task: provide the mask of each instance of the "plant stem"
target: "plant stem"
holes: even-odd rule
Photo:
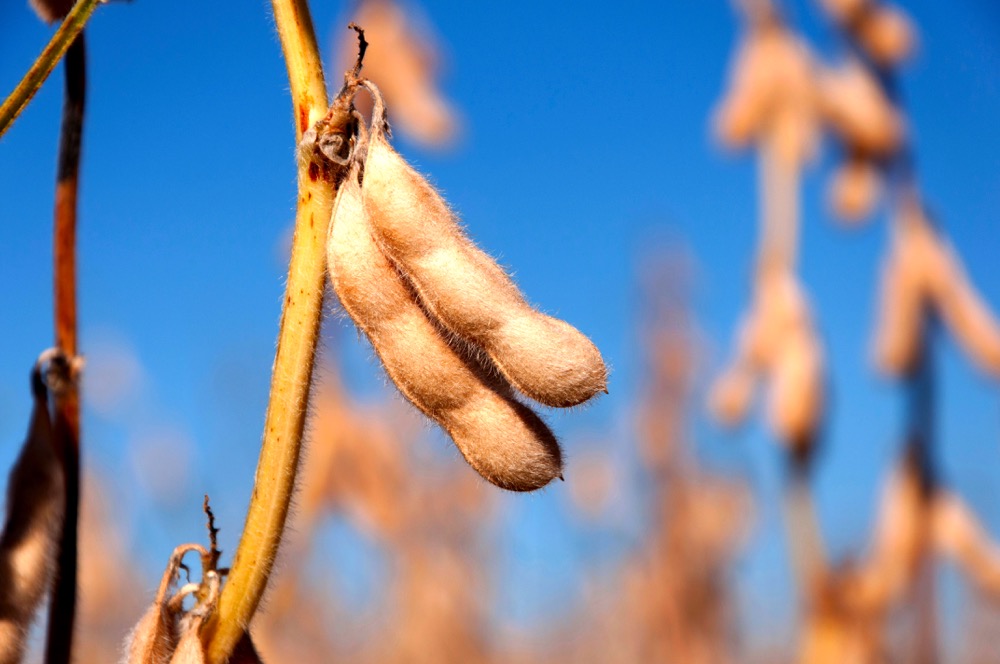
[[[86,90],[86,51],[82,30],[66,52],[64,66],[66,82],[57,171],[54,223],[54,320],[56,346],[70,362],[77,355],[76,256],[76,234],[78,179]],[[62,464],[65,478],[65,509],[49,612],[45,660],[47,664],[68,664],[71,657],[75,611],[77,576],[77,543],[80,489],[80,424],[78,375],[68,382],[66,390],[55,392],[53,430],[56,449]]]
[[[260,455],[244,529],[215,615],[202,630],[208,664],[225,664],[248,627],[264,593],[283,532],[294,487],[310,391],[315,353],[322,312],[326,263],[326,237],[335,194],[334,175],[308,159],[301,159],[298,174],[298,202],[294,237]],[[314,30],[306,0],[272,0],[275,20],[288,69],[297,141],[310,126],[327,114],[327,96]]]
[[[77,37],[92,14],[99,0],[78,0],[40,55],[11,94],[0,105],[0,138],[27,105]]]

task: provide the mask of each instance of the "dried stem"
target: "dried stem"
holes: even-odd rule
[[[312,159],[301,159],[298,172],[298,202],[294,237],[261,450],[246,522],[216,613],[201,631],[209,664],[225,664],[247,629],[264,592],[283,533],[294,486],[312,380],[314,358],[322,312],[325,272],[325,244],[335,191],[333,175]],[[276,25],[286,61],[290,83],[297,142],[305,131],[327,114],[327,95],[314,30],[306,0],[272,0]]]
[[[803,460],[791,457],[788,464],[784,500],[785,523],[789,550],[796,581],[802,595],[807,601],[814,603],[827,578],[828,570],[824,545],[810,488],[809,468]],[[817,606],[808,606],[810,611],[815,610]]]
[[[100,0],[78,0],[40,55],[11,94],[0,105],[0,138],[30,101],[82,30]]]
[[[758,277],[772,270],[795,270],[799,237],[799,210],[800,164],[782,155],[776,134],[772,131],[763,136],[759,151],[759,182],[760,214],[763,226],[758,259]],[[809,483],[811,455],[816,442],[812,441],[808,444],[794,446],[800,452],[791,452],[788,461],[785,495],[785,522],[788,538],[789,553],[800,590],[805,598],[812,600],[825,578],[827,567],[824,547]]]
[[[82,30],[66,52],[64,64],[65,76],[65,92],[57,172],[54,220],[54,318],[56,347],[69,362],[77,356],[76,246],[77,200],[79,167],[86,92],[86,51]],[[77,575],[77,545],[80,489],[80,420],[78,376],[73,375],[64,389],[54,392],[54,409],[53,432],[55,446],[63,467],[65,482],[65,512],[49,611],[45,661],[49,664],[68,664],[71,658],[75,614]]]
[[[762,138],[759,151],[759,186],[760,216],[763,226],[758,259],[758,271],[763,272],[770,268],[780,267],[793,270],[796,264],[799,228],[799,172],[800,166],[781,154],[776,135],[772,130]]]

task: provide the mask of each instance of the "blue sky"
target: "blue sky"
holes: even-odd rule
[[[128,398],[109,412],[85,411],[86,461],[113,478],[122,518],[137,525],[151,544],[154,570],[174,541],[201,537],[200,495],[209,490],[224,524],[223,546],[233,550],[255,467],[283,283],[282,241],[294,216],[294,157],[286,74],[267,3],[137,2],[100,6],[87,32],[90,81],[81,193],[80,306],[83,351],[92,356],[92,372],[112,362],[106,348],[127,349],[140,373]],[[725,359],[733,328],[747,300],[757,212],[752,159],[719,151],[710,137],[708,117],[721,92],[736,29],[732,8],[720,0],[603,3],[471,2],[422,1],[446,52],[443,89],[463,115],[462,139],[450,151],[430,152],[401,140],[402,151],[442,189],[478,243],[507,264],[530,299],[591,335],[613,368],[609,396],[584,409],[549,416],[574,456],[573,438],[596,429],[612,439],[625,433],[640,370],[636,331],[636,262],[652,243],[682,242],[698,262],[695,308],[709,350],[701,373],[706,377]],[[1000,10],[992,0],[904,3],[921,29],[920,51],[903,76],[924,187],[985,299],[1000,310],[1000,272],[994,268],[1000,235]],[[876,269],[886,241],[884,221],[846,232],[828,218],[821,203],[829,150],[806,180],[802,270],[823,327],[832,371],[832,410],[818,480],[821,515],[835,553],[853,550],[863,541],[880,477],[894,454],[901,401],[893,385],[875,376],[867,356]],[[51,337],[50,254],[52,184],[61,98],[59,70],[0,144],[0,469],[10,466],[28,414],[27,370]],[[1000,534],[1000,511],[991,503],[1000,459],[1000,418],[995,384],[982,378],[948,342],[940,349],[942,457],[945,475]],[[790,595],[777,511],[779,455],[756,423],[734,436],[715,427],[699,411],[694,429],[708,456],[751,477],[761,501],[757,534],[739,566],[745,598],[780,625],[790,613]],[[559,602],[560,560],[583,556],[568,526],[559,525],[559,487],[536,497],[506,497],[517,542],[533,542],[510,562],[524,580],[545,580],[511,611],[520,616]],[[173,441],[195,470],[166,504],[140,491],[128,441],[152,437]],[[52,33],[21,3],[0,5],[0,94],[10,90]],[[374,395],[383,385],[379,370],[343,319],[328,326],[351,385],[361,395]],[[328,63],[335,41],[347,37],[344,2],[314,3],[314,19]],[[821,49],[833,54],[836,44],[811,2],[790,2],[791,15]]]

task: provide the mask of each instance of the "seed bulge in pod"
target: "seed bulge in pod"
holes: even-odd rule
[[[420,306],[406,280],[376,244],[362,198],[355,167],[341,185],[335,205],[328,246],[328,263],[333,287],[344,308],[369,339],[391,379],[408,400],[447,431],[468,463],[487,480],[504,489],[524,491],[539,489],[561,473],[561,452],[553,434],[534,412],[516,400],[503,380],[487,371],[462,343],[450,344],[445,334]]]
[[[598,349],[584,335],[566,322],[541,314],[530,306],[505,272],[465,236],[456,219],[441,196],[392,149],[385,136],[384,108],[375,89],[376,106],[365,164],[362,191],[366,211],[378,243],[413,286],[423,306],[449,331],[483,349],[506,379],[527,397],[551,407],[575,406],[606,390],[607,371]]]

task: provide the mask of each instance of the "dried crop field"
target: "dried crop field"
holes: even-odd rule
[[[272,0],[270,5],[34,0],[0,11],[0,311],[0,478],[0,664],[519,663],[984,664],[1000,661],[1000,512],[995,501],[1000,474],[1000,273],[995,267],[1000,211],[1000,11],[981,0],[735,0],[706,3],[455,3],[444,0]]]

